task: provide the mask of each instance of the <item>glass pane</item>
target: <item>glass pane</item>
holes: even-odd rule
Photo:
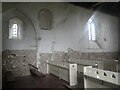
[[[90,23],[88,23],[88,27],[89,33],[89,40],[91,40],[91,32],[90,27]]]
[[[13,24],[12,28],[18,29],[16,28],[18,28],[18,25],[17,24]]]
[[[11,38],[16,39],[14,38],[19,39],[21,39],[22,35],[21,37],[21,31],[20,33],[22,26],[21,28],[22,24],[22,21],[17,18],[12,18],[14,19],[9,20],[9,39],[13,39]]]
[[[17,24],[13,24],[12,29],[12,33],[13,37],[17,37],[18,33],[18,25]]]
[[[91,30],[92,40],[93,40],[97,39],[94,37],[96,37],[95,32],[95,27],[93,23],[91,23]]]

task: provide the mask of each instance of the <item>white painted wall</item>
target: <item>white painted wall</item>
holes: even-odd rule
[[[117,20],[118,19],[112,16],[100,13],[94,15],[96,15],[95,21],[98,23],[96,29],[101,31],[98,34],[98,42],[102,47],[102,49],[95,49],[93,50],[89,49],[88,31],[86,23],[87,23],[87,21],[90,17],[93,12],[83,8],[77,7],[67,3],[25,3],[27,4],[21,3],[23,4],[17,4],[17,8],[26,14],[27,17],[29,17],[33,23],[37,32],[37,36],[40,36],[41,38],[42,39],[38,41],[38,52],[41,53],[56,51],[67,51],[68,48],[72,48],[74,50],[86,52],[103,52],[101,51],[108,52],[112,52],[117,51],[118,44],[117,37],[118,37],[117,30],[119,30],[115,27],[118,27]],[[5,40],[6,36],[4,36],[4,49],[29,49],[33,48],[29,46],[34,45],[35,45],[35,40],[34,34],[35,34],[28,20],[27,25],[28,23],[27,28],[25,35],[25,39],[24,39],[20,41],[11,41],[6,39]],[[39,25],[38,16],[38,12],[44,8],[50,9],[54,16],[54,28],[51,30],[50,31],[40,30]],[[7,34],[7,27],[5,23],[3,24],[5,24],[3,28],[5,31],[6,29],[5,34]],[[106,39],[108,41],[104,42],[103,39],[103,35],[105,35]],[[6,20],[6,17],[9,17],[7,13],[4,17]],[[104,32],[105,30],[106,34],[104,34],[103,30]],[[32,37],[32,38],[29,37],[33,36]]]
[[[105,14],[98,12],[96,12],[94,16],[95,16],[94,19],[94,20],[96,24],[96,30],[98,31],[97,40],[99,44],[103,50],[103,51],[108,52],[114,52],[118,51],[118,18],[116,17]],[[104,40],[105,38],[106,40],[107,41]]]
[[[9,10],[3,13],[3,23],[2,21],[3,29],[3,33],[2,31],[3,35],[3,50],[21,50],[32,49],[36,49],[36,43],[35,38],[36,38],[34,29],[32,25],[25,15],[20,12],[15,10],[10,10],[9,12]],[[15,17],[16,17],[23,21],[23,22],[25,26],[24,28],[26,29],[22,30],[23,31],[23,35],[22,39],[15,39],[17,40],[13,39],[9,39],[9,20],[12,18]]]
[[[56,51],[67,51],[68,48],[71,48],[75,50],[80,50],[82,48],[88,48],[88,36],[86,36],[87,31],[83,31],[83,26],[86,22],[88,18],[91,14],[92,12],[89,11],[83,8],[79,8],[69,4],[63,3],[38,3],[36,4],[26,4],[21,6],[23,7],[17,5],[22,11],[26,13],[29,18],[31,18],[34,23],[35,27],[37,31],[40,35],[41,39],[38,43],[38,51],[41,53]],[[43,8],[45,8],[50,9],[54,16],[54,28],[50,31],[48,31],[40,30],[39,26],[39,22],[37,18],[38,18],[38,12]],[[30,12],[33,8],[35,10],[31,12]],[[81,42],[82,40],[82,44]]]

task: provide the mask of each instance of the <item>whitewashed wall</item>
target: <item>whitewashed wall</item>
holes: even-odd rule
[[[93,12],[90,11],[83,8],[77,7],[67,3],[25,3],[27,4],[21,3],[23,4],[17,4],[17,6],[16,7],[24,13],[33,23],[39,37],[40,35],[41,39],[41,40],[38,41],[38,51],[41,53],[46,53],[54,51],[67,51],[68,48],[72,48],[74,50],[85,52],[92,52],[90,51],[97,52],[103,52],[101,51],[108,52],[112,52],[117,51],[118,47],[117,45],[118,45],[117,37],[118,37],[117,32],[118,28],[117,30],[118,25],[117,22],[117,18],[106,14],[96,12],[98,13],[96,14],[95,12],[95,21],[100,24],[100,26],[98,25],[95,26],[99,26],[95,28],[100,31],[99,34],[98,43],[101,45],[102,49],[97,50],[93,50],[89,49],[88,33],[86,24],[88,20]],[[7,38],[5,35],[4,40],[4,49],[29,49],[34,48],[31,46],[35,46],[35,34],[33,28],[29,22],[25,21],[28,24],[24,39],[19,41],[13,41],[7,40]],[[50,9],[54,16],[54,25],[53,29],[49,31],[41,30],[40,31],[38,17],[38,12],[44,8]],[[6,23],[3,28],[5,31],[6,29],[5,34],[7,34],[7,28]],[[103,36],[107,37],[106,38],[106,42],[103,41]],[[5,18],[8,17],[9,17],[6,13]]]

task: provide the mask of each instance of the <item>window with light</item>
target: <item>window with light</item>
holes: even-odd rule
[[[22,32],[21,34],[22,28],[22,21],[21,20],[17,18],[12,18],[14,19],[10,19],[9,22],[9,39],[21,39],[22,37]]]
[[[95,26],[91,19],[90,19],[88,23],[89,36],[89,40],[94,41],[96,40],[96,37]]]

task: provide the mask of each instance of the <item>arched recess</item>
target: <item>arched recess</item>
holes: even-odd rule
[[[15,8],[14,10],[14,8],[3,12],[2,21],[2,33],[3,37],[2,38],[3,53],[7,56],[11,55],[13,52],[15,55],[15,60],[11,59],[14,60],[9,62],[11,63],[12,61],[11,67],[8,67],[9,65],[6,63],[7,64],[5,66],[9,68],[6,69],[13,71],[13,74],[16,76],[20,76],[29,75],[30,73],[29,74],[29,69],[28,64],[31,63],[29,64],[33,64],[35,65],[37,61],[36,58],[37,49],[37,45],[36,36],[37,36],[35,28],[31,20],[21,11]],[[15,39],[17,40],[13,39],[9,39],[9,20],[14,18],[17,18],[21,20],[24,24],[24,28],[22,33],[23,35],[22,34],[22,39]],[[8,61],[4,61],[3,60],[3,64],[4,66],[4,62],[6,62],[7,62]],[[21,58],[17,58],[18,55]],[[17,65],[18,64],[20,65]]]
[[[39,21],[39,25],[40,29],[45,30],[51,30],[53,27],[53,15],[51,11],[48,9],[44,8],[40,10],[38,16]]]
[[[36,50],[36,39],[35,41],[36,35],[36,31],[32,22],[31,21],[24,13],[17,9],[14,9],[3,13],[2,28],[3,26],[3,36],[4,34],[3,39],[4,39],[3,42],[4,45],[3,50],[5,49],[6,51],[6,49],[9,50],[15,50],[13,49],[17,50],[32,49]],[[22,40],[15,40],[17,41],[13,40],[9,40],[8,37],[9,34],[5,32],[8,32],[9,30],[8,25],[9,27],[9,20],[13,18],[18,18],[24,23],[23,38]],[[9,46],[5,46],[7,45],[8,42],[9,44]],[[23,47],[21,49],[21,43]],[[18,43],[19,45],[16,44]],[[14,45],[15,43],[15,47]],[[19,46],[20,44],[20,48]],[[28,42],[25,42],[26,41]]]
[[[23,22],[18,18],[13,18],[9,20],[9,39],[22,39],[22,30],[23,32],[25,28],[23,27],[25,27]]]

